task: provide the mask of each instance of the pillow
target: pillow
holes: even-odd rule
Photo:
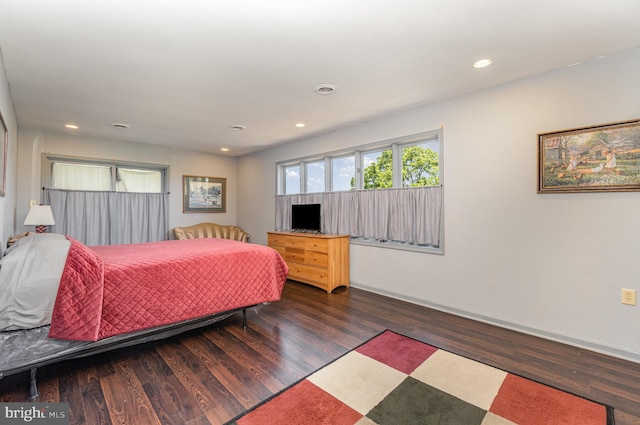
[[[17,239],[6,251],[0,262],[0,331],[28,329],[50,324],[52,312],[70,244],[65,235],[50,233],[32,233],[27,236]]]
[[[31,234],[30,232],[25,232],[18,235],[11,237],[8,242],[7,247],[9,247],[13,245],[18,240]]]

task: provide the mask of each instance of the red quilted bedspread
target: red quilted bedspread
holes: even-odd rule
[[[70,238],[72,242],[64,269],[53,312],[49,337],[58,339],[92,341],[120,334],[177,322],[243,307],[279,300],[288,271],[286,263],[274,249],[259,245],[220,239],[175,240],[152,243],[88,247]]]

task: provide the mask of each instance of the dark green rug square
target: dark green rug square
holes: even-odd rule
[[[408,377],[365,416],[381,425],[409,425],[413,424],[434,425],[480,425],[485,415],[486,411],[432,387],[413,378]]]

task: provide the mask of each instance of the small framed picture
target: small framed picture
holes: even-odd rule
[[[226,213],[226,178],[213,177],[193,176],[183,175],[183,212],[188,213]]]
[[[538,134],[538,193],[555,193],[605,191],[640,191],[640,120],[635,120],[542,134]]]

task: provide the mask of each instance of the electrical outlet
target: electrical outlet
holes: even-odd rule
[[[29,205],[29,207],[37,206],[38,205],[38,201],[36,200],[30,200]]]
[[[631,305],[635,306],[636,304],[636,290],[628,289],[622,289],[622,304]]]

